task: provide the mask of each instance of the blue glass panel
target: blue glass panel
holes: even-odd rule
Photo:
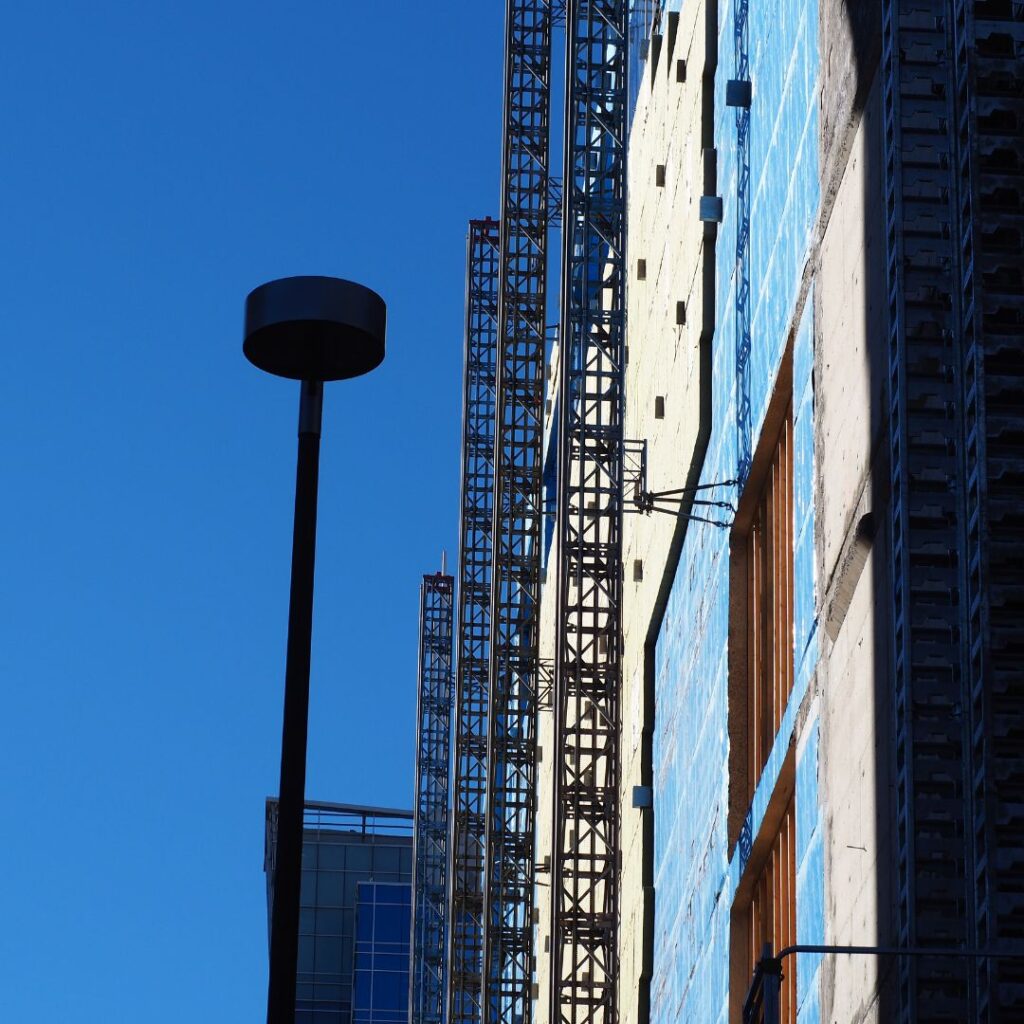
[[[315,871],[309,870],[304,870],[301,874],[300,904],[303,906],[314,906],[316,902],[317,884],[317,876]]]
[[[388,973],[386,974],[375,972],[374,977],[374,1009],[400,1011],[407,1008],[407,988],[406,979],[398,975]]]
[[[373,868],[375,874],[386,873],[393,873],[397,875],[401,869],[401,855],[398,847],[384,846],[374,847]]]
[[[300,936],[298,952],[298,971],[303,972],[311,972],[314,968],[313,964],[314,956],[314,939],[310,936]]]
[[[322,972],[340,973],[342,965],[341,954],[341,938],[325,937],[318,937],[316,942],[315,957],[315,971]]]
[[[343,870],[346,866],[346,846],[336,843],[322,843],[319,848],[319,869]]]
[[[375,936],[378,941],[401,941],[402,932],[408,928],[408,915],[401,907],[386,904],[376,906],[375,917]]]
[[[357,872],[365,876],[370,874],[372,858],[372,845],[352,845],[347,848],[347,855],[346,866],[348,870]]]
[[[343,911],[339,909],[318,909],[316,913],[316,930],[319,935],[341,935],[343,930]]]

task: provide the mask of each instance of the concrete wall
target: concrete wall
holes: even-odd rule
[[[706,50],[704,2],[690,0],[679,14],[666,15],[640,82],[630,141],[628,333],[629,357],[626,376],[626,437],[647,442],[647,488],[658,492],[684,486],[699,426],[701,336],[703,332],[705,229],[697,214],[705,176],[702,148],[702,80]],[[676,516],[652,511],[649,515],[627,514],[624,529],[625,588],[624,593],[623,749],[623,860],[621,934],[620,1014],[623,1024],[642,1024],[647,1020],[652,961],[650,927],[655,918],[653,860],[653,810],[633,807],[633,786],[652,786],[653,668],[648,641],[677,526]]]
[[[829,174],[820,217],[816,296],[816,486],[822,656],[818,684],[823,695],[820,778],[825,799],[826,941],[831,944],[893,945],[895,901],[890,841],[892,760],[891,741],[890,567],[888,555],[887,335],[881,105],[878,66],[879,3],[870,0],[852,11],[837,0],[823,6],[822,43],[829,53],[821,100],[830,134],[822,139],[822,161]],[[892,1017],[881,1003],[887,963],[871,957],[829,957],[822,971],[822,1019],[883,1024]]]

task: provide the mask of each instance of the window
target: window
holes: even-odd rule
[[[796,916],[796,828],[794,799],[791,795],[767,855],[754,882],[747,914],[746,928],[748,940],[746,978],[751,979],[766,944],[770,944],[774,954],[797,943]],[[785,961],[780,993],[779,1024],[796,1024],[796,979],[797,959],[789,956]]]
[[[747,802],[752,797],[779,729],[793,685],[793,620],[792,401],[787,406],[771,456],[771,461],[758,497],[746,541],[747,739]]]
[[[738,508],[730,546],[729,731],[729,824],[730,850],[741,844],[743,863],[733,904],[730,967],[731,1019],[737,1020],[757,964],[769,943],[774,953],[796,943],[796,877],[795,754],[791,747],[785,753],[763,802],[764,814],[755,819],[750,808],[775,746],[794,687],[793,474],[791,352],[786,351]],[[780,1024],[796,1023],[796,961],[787,957],[780,996]]]

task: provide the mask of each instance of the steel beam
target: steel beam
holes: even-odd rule
[[[416,811],[414,833],[413,900],[410,987],[410,1024],[443,1024],[446,987],[446,949],[448,913],[448,822],[449,766],[453,676],[452,672],[454,579],[443,573],[423,576],[420,596],[419,667],[417,714]]]
[[[543,409],[546,350],[548,240],[550,217],[550,90],[553,10],[550,0],[508,0],[506,26],[500,245],[500,273],[490,663],[490,711],[488,719],[488,765],[483,1006],[483,1024],[530,1024],[532,983],[536,732],[537,728],[537,613],[539,605],[543,454]]]
[[[451,841],[451,899],[447,1020],[452,1024],[479,1024],[480,1020],[483,946],[483,888],[486,824],[488,686],[494,471],[495,385],[498,316],[499,227],[497,220],[471,220],[468,232],[459,575],[459,604]]]

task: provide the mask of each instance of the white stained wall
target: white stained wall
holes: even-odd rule
[[[849,148],[837,161],[835,202],[824,210],[816,284],[815,433],[816,516],[820,587],[818,617],[823,628],[819,686],[822,694],[822,734],[819,783],[824,802],[826,858],[825,896],[826,942],[841,945],[890,945],[893,939],[889,833],[892,767],[890,763],[889,600],[887,450],[885,370],[887,338],[880,87],[876,80],[863,113],[852,116]],[[885,1024],[878,997],[884,963],[872,957],[835,957],[823,971],[822,1016],[858,1024]],[[877,536],[872,544],[861,534],[867,516],[872,516]],[[831,148],[845,148],[837,137]]]
[[[625,434],[631,440],[647,440],[647,487],[655,492],[684,486],[699,427],[699,356],[702,330],[704,227],[699,218],[699,200],[703,192],[703,160],[701,140],[701,86],[705,57],[704,0],[690,0],[679,15],[667,16],[646,65],[633,122],[629,151],[627,372]],[[652,784],[642,767],[653,729],[653,709],[645,701],[646,649],[658,596],[667,573],[670,549],[678,517],[654,511],[648,515],[627,514],[624,531],[624,610],[622,830],[623,859],[620,936],[620,1017],[623,1024],[643,1024],[640,993],[644,977],[649,978],[651,950],[645,948],[645,914],[653,914],[654,886],[644,887],[644,857],[652,858],[653,822],[645,819],[654,811],[633,808],[633,787]],[[685,323],[680,323],[678,303],[684,303]]]

